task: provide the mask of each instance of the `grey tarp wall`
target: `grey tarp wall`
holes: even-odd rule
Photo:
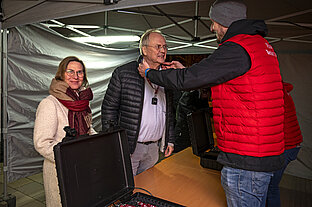
[[[312,75],[312,51],[304,51],[300,49],[300,44],[296,45],[296,49],[288,43],[286,48],[293,48],[291,51],[283,49],[278,53],[278,58],[279,60],[282,77],[285,81],[293,84],[294,88],[291,94],[295,103],[297,114],[298,119],[301,129],[303,136],[303,140],[302,147],[299,153],[296,161],[290,163],[284,173],[289,174],[299,177],[306,178],[311,180],[312,178],[312,109],[312,83],[311,79]],[[279,43],[276,48],[278,50]]]
[[[42,166],[42,157],[34,150],[32,136],[36,109],[40,101],[47,96],[50,83],[56,72],[59,62],[65,57],[71,55],[77,56],[85,62],[87,70],[87,76],[94,95],[91,106],[93,117],[93,124],[96,130],[100,130],[101,126],[100,121],[100,108],[111,73],[115,68],[138,57],[138,50],[114,50],[102,49],[84,45],[77,43],[52,33],[47,29],[36,26],[22,26],[9,29],[8,44],[8,107],[7,111],[8,115],[8,130],[7,137],[8,143],[7,147],[8,155],[8,181],[10,182],[20,178],[40,171]]]

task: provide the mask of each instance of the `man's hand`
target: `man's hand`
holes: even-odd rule
[[[168,145],[165,151],[165,157],[167,157],[171,155],[174,149],[174,148],[175,147],[171,146]]]
[[[177,68],[181,69],[182,68],[186,68],[178,61],[173,61],[169,62],[164,62],[161,66],[162,69],[167,69],[172,68],[177,69]]]
[[[143,58],[143,61],[139,64],[138,69],[140,75],[144,78],[145,76],[145,71],[148,67],[149,69],[149,65]]]

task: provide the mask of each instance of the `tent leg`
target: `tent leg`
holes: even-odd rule
[[[2,61],[0,65],[1,81],[1,116],[1,139],[3,143],[3,165],[2,169],[3,175],[3,194],[0,198],[0,207],[15,207],[16,205],[16,198],[14,195],[8,194],[7,189],[8,178],[7,151],[7,33],[7,29],[2,30],[2,25],[0,22],[0,29],[1,33],[0,38],[1,53]]]

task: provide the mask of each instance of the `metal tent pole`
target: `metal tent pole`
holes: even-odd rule
[[[198,36],[198,20],[199,16],[198,18],[199,8],[199,3],[200,2],[196,1],[195,9],[194,24],[194,38],[197,38]]]
[[[15,207],[16,205],[16,198],[14,195],[8,194],[7,190],[8,176],[8,156],[7,152],[8,148],[7,136],[8,130],[8,125],[7,102],[8,92],[7,94],[8,89],[7,85],[8,71],[7,62],[8,64],[7,49],[8,49],[7,44],[8,39],[7,38],[8,31],[9,30],[5,29],[2,30],[2,25],[0,22],[1,36],[1,54],[2,60],[0,69],[1,75],[1,134],[3,142],[3,194],[0,201],[1,201],[0,205],[4,205],[8,207]]]
[[[7,79],[6,81],[7,73],[7,55],[6,51],[7,45],[7,40],[6,35],[7,31],[6,29],[1,31],[1,55],[2,59],[1,66],[1,133],[3,144],[3,197],[6,198],[8,194],[7,189],[7,174],[8,170],[7,147],[7,115],[6,111],[7,105]]]

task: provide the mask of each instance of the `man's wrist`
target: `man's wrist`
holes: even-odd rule
[[[150,69],[151,68],[147,68],[145,71],[145,77],[147,77],[147,73]]]

